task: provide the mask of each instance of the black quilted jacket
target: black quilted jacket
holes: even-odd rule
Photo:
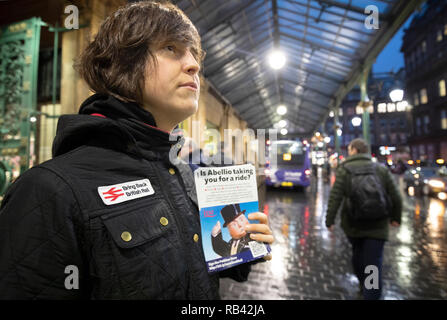
[[[78,115],[67,115],[60,118],[53,148],[53,159],[31,169],[22,174],[7,192],[0,208],[0,299],[218,299],[219,275],[208,275],[201,245],[199,216],[192,172],[187,164],[173,165],[169,160],[169,151],[178,152],[182,139],[179,135],[175,141],[169,141],[169,134],[156,128],[151,114],[131,103],[124,103],[112,97],[96,94],[85,101]],[[238,281],[246,281],[250,268],[249,264],[227,270],[222,276],[229,276]]]

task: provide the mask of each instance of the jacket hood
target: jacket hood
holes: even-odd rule
[[[153,151],[164,152],[169,152],[171,146],[177,142],[181,137],[180,135],[173,139],[170,133],[157,128],[155,121],[151,113],[145,110],[135,103],[127,103],[105,94],[95,94],[85,100],[81,106],[78,114],[74,115],[64,115],[59,118],[56,136],[54,140],[52,151],[54,157],[61,155],[75,149],[80,146],[85,145],[94,145],[132,152],[137,152],[141,153],[142,149],[149,149]]]

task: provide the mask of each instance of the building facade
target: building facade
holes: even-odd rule
[[[400,158],[406,160],[409,156],[408,140],[411,129],[411,106],[407,101],[405,95],[401,101],[392,102],[389,95],[392,90],[398,88],[403,89],[405,74],[404,70],[402,69],[395,73],[381,73],[371,74],[368,81],[368,97],[374,103],[368,109],[370,120],[369,128],[370,134],[371,151],[379,160],[383,162],[391,158],[397,159]],[[343,154],[347,156],[347,146],[354,138],[363,138],[363,125],[361,122],[359,126],[353,126],[353,118],[357,117],[362,118],[363,108],[359,106],[360,98],[360,87],[356,87],[348,93],[339,108],[339,122],[341,126],[340,146]],[[329,146],[334,151],[334,115],[332,111],[325,125],[325,131],[331,139]]]
[[[447,2],[440,0],[428,0],[420,12],[414,16],[409,28],[405,30],[401,51],[403,52],[405,59],[406,81],[406,93],[414,107],[412,111],[412,129],[409,141],[412,158],[432,162],[439,158],[447,159],[447,99],[446,92],[447,70]]]

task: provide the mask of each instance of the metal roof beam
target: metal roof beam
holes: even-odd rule
[[[255,122],[259,120],[260,119],[265,119],[265,115],[258,112],[249,118],[251,119],[249,120],[255,121]],[[291,117],[289,116],[286,120],[291,122],[294,123],[295,123],[300,120],[301,119],[299,119],[295,117]]]
[[[274,105],[278,104],[279,99],[278,98],[274,96],[270,99],[264,99],[261,97],[255,96],[258,97],[258,100],[250,103],[247,108],[246,104],[243,104],[241,105],[246,107],[244,108],[237,107],[235,104],[234,106],[239,112],[240,116],[242,116],[244,115],[251,109],[256,105],[259,105],[261,102],[265,107],[266,105],[266,100],[270,100],[273,101],[273,102],[266,106],[270,108]]]
[[[215,34],[213,38],[210,39],[214,41],[210,44],[210,48],[220,44],[225,40],[231,36],[236,34],[238,32],[235,32],[231,26],[232,25],[227,26],[232,30],[227,34],[222,37],[217,34]],[[253,31],[258,29],[261,25],[265,27],[265,21],[261,21],[253,27],[248,28]],[[259,19],[257,18],[261,17],[265,17],[265,13],[261,13],[261,14],[253,18],[253,21],[258,21]],[[201,41],[206,45],[208,45],[210,41]],[[265,28],[267,30],[268,28],[269,27]],[[241,30],[244,31],[246,30]]]
[[[223,23],[228,20],[230,20],[246,9],[248,8],[255,3],[257,2],[254,1],[248,1],[247,3],[240,6],[235,9],[230,11],[225,15],[219,19],[212,25],[207,28],[207,32],[202,36],[202,40],[206,42],[207,37],[214,36],[214,29]],[[262,3],[254,9],[252,10],[255,10],[264,5],[263,1]]]
[[[326,29],[317,26],[311,25],[309,25],[305,23],[294,20],[281,16],[280,15],[280,19],[296,24],[301,25],[307,26],[308,28],[312,28],[320,31],[335,35],[337,35],[336,33]],[[355,38],[345,35],[338,35],[341,37],[350,40],[362,43],[367,43],[369,42],[362,39],[356,38]],[[286,28],[292,27],[289,25],[284,25],[284,27],[288,27]],[[300,30],[294,29],[295,30],[301,32]]]
[[[356,58],[356,54],[354,52],[354,54],[335,48],[328,46],[323,45],[307,39],[301,38],[299,38],[295,36],[287,34],[283,32],[280,32],[280,35],[294,40],[300,42],[308,44],[312,47],[326,50],[330,52],[335,52],[341,55],[348,56],[352,58],[350,59],[354,59]]]
[[[344,18],[345,16],[342,14],[335,12],[326,10],[326,13],[340,17]],[[300,6],[305,6],[307,7],[309,5],[305,5],[296,1],[290,0],[286,0],[287,2]],[[351,21],[355,21],[361,23],[363,26],[364,22],[364,19],[360,19],[352,17],[348,17]],[[317,10],[321,10],[322,8],[323,7],[319,7],[310,5],[309,7],[312,9]],[[281,9],[283,9],[282,7]],[[320,19],[319,21],[321,21]]]
[[[364,8],[359,7],[351,5],[352,4],[345,4],[330,0],[317,0],[320,4],[323,3],[328,5],[331,7],[335,7],[358,13],[364,15],[365,15]]]
[[[236,87],[238,87],[245,82],[248,84],[249,80],[254,80],[260,78],[264,73],[259,74],[254,76],[252,73],[241,73],[237,76],[232,78],[233,77],[228,77],[228,79],[220,83],[220,88],[222,92],[223,96],[230,92]],[[227,84],[231,83],[231,85]]]
[[[344,25],[342,27],[343,28],[362,34],[366,36],[371,36],[371,33],[365,32],[360,29],[357,29]],[[338,27],[341,25],[328,20],[324,20],[320,18],[319,21],[325,23]],[[284,8],[280,8],[280,10],[283,10],[293,14],[304,16],[302,14],[296,11],[289,9]],[[307,6],[290,0],[286,0],[287,2],[302,6]],[[316,10],[318,10],[321,8],[311,7],[312,8]],[[342,17],[344,16],[342,15],[338,15]]]
[[[256,53],[249,53],[240,49],[239,49],[232,51],[235,53],[230,54],[226,59],[222,61],[222,59],[216,59],[216,62],[214,62],[210,65],[205,65],[205,66],[208,70],[211,69],[211,71],[206,73],[207,76],[210,77],[214,76],[216,72],[221,72],[222,68],[223,68],[229,63],[234,60],[238,58],[241,58],[241,54],[249,55],[252,57],[258,57]],[[268,36],[263,39],[259,41],[257,46],[253,48],[254,51],[257,47],[261,46],[266,43],[266,42],[270,37]],[[217,67],[211,67],[216,64],[219,63]]]
[[[333,42],[335,41],[335,40],[327,38],[323,38],[321,35],[310,32],[309,31],[310,28],[312,28],[312,26],[308,26],[307,34],[310,36]],[[340,42],[336,42],[336,43],[354,50],[358,49],[358,47],[354,47],[350,45]],[[298,33],[302,33],[302,31],[290,26],[282,26]],[[338,37],[338,36],[339,35],[335,36]],[[358,42],[360,41],[355,41]]]
[[[249,98],[257,94],[262,98],[261,94],[260,93],[260,89],[256,88],[255,90],[250,91],[241,98],[240,98],[236,101],[232,103],[235,106],[239,104]],[[267,90],[267,88],[268,88],[274,84],[274,82],[272,81],[262,87],[261,91],[263,89]],[[246,91],[245,88],[244,91]]]
[[[331,75],[324,72],[314,70],[309,68],[310,67],[303,68],[297,64],[295,64],[291,62],[289,62],[287,66],[287,68],[291,68],[296,71],[297,70],[299,70],[303,72],[309,73],[313,75],[332,82],[339,84],[343,82],[343,79],[338,78],[331,76]]]
[[[310,103],[315,106],[321,109],[327,109],[328,107],[328,105],[324,105],[319,102],[305,98],[302,96],[296,95],[298,96],[293,96],[295,99],[295,97],[300,100],[302,101],[300,102],[306,102]],[[288,96],[292,96],[293,95],[285,94]]]
[[[307,47],[304,45],[297,48],[294,47],[290,44],[295,42],[291,41],[282,41],[283,45],[284,43],[292,50],[298,50],[302,48],[308,49],[312,51],[313,49],[314,54],[317,54],[321,56],[325,55],[327,55],[322,58],[326,59],[328,57],[335,57],[338,59],[343,60],[346,62],[352,62],[353,58],[345,55],[342,55],[336,52],[327,50],[325,49],[320,49],[314,48],[310,45]],[[348,68],[351,69],[352,65],[351,63]],[[300,50],[303,51],[305,50]]]
[[[214,10],[210,12],[206,12],[206,15],[204,15],[200,9],[200,4],[198,7],[197,5],[194,1],[193,3],[194,5],[201,13],[201,17],[198,19],[194,21],[194,25],[198,25],[198,24],[200,21],[205,19],[206,21],[206,17],[212,17],[214,13],[218,11],[224,7],[228,5],[228,3],[227,2],[223,2],[219,5],[212,9],[214,9]],[[188,14],[191,12],[185,12]]]
[[[322,59],[326,61],[325,62],[328,68],[329,67],[335,69],[339,71],[343,74],[347,74],[351,70],[351,66],[349,67],[345,65],[334,62],[336,61],[330,61],[328,58],[330,57],[326,56],[326,57],[319,54],[318,54],[318,50],[311,54],[313,55],[317,55]],[[282,47],[288,48],[293,51],[293,50],[297,50],[296,49],[291,47],[287,42],[283,42]],[[298,58],[302,59],[303,55],[300,55]],[[343,68],[345,69],[340,69]],[[348,70],[343,70],[346,69]]]
[[[319,94],[327,98],[332,98],[332,96],[331,96],[326,93],[321,91],[314,88],[312,88],[303,84],[298,83],[294,82],[291,80],[287,78],[283,78],[285,82],[292,84],[296,87],[296,86],[300,86],[301,87],[305,90],[308,90]]]

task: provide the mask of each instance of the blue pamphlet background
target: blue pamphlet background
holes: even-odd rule
[[[200,209],[200,214],[202,234],[202,243],[205,255],[206,261],[213,260],[222,257],[215,253],[212,247],[211,240],[211,233],[212,229],[217,222],[220,221],[223,240],[227,242],[231,239],[230,235],[227,228],[223,226],[225,222],[221,215],[220,211],[226,205],[204,208]],[[250,223],[258,223],[258,220],[252,220],[248,219],[248,214],[259,211],[258,203],[259,202],[256,201],[252,202],[240,203],[240,207],[241,211],[246,210],[244,214],[246,216]]]

